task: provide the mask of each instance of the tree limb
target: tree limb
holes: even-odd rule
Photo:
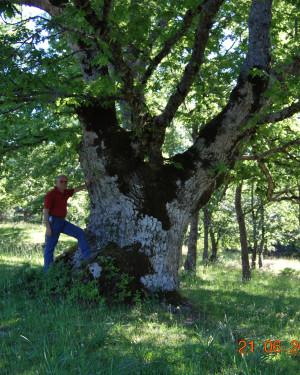
[[[84,17],[89,24],[93,27],[96,35],[102,35],[102,36],[108,32],[108,24],[110,12],[113,4],[114,0],[104,0],[102,9],[99,13],[99,15],[96,13],[91,5],[90,0],[73,0],[74,3],[77,9],[84,11],[85,13]],[[102,19],[98,16],[102,14]]]
[[[200,67],[204,60],[205,49],[208,41],[209,33],[213,25],[213,21],[221,6],[224,0],[207,0],[204,1],[201,9],[199,22],[195,34],[193,50],[190,60],[185,69],[180,82],[177,86],[175,91],[171,96],[162,114],[158,116],[155,122],[155,126],[168,126],[170,122],[173,118],[180,105],[182,104],[190,89],[196,77]]]
[[[294,103],[288,107],[286,107],[280,111],[273,113],[267,114],[261,117],[257,123],[259,125],[265,124],[268,123],[274,123],[287,119],[300,112],[300,101]]]
[[[236,160],[256,160],[258,161],[272,154],[276,153],[283,152],[289,147],[295,145],[300,144],[300,138],[298,138],[296,139],[291,141],[280,147],[275,148],[267,151],[263,153],[255,155],[248,155],[238,156],[237,155]]]
[[[93,8],[92,8],[89,0],[73,0],[73,2],[76,8],[84,12],[84,17],[87,22],[93,27],[95,33],[99,34],[98,33],[97,31],[101,29],[102,25],[100,20],[98,16],[95,12]]]
[[[300,68],[300,56],[291,56],[292,61],[288,64],[281,64],[277,66],[273,69],[271,71],[271,75],[281,82],[284,82],[284,76],[287,74],[297,77],[299,76]]]
[[[271,201],[272,199],[273,192],[275,187],[271,174],[266,166],[263,161],[263,159],[259,159],[257,160],[260,167],[266,178],[268,183],[267,196],[268,201]]]
[[[45,87],[50,91],[41,92],[26,94],[19,93],[15,93],[14,97],[10,97],[8,98],[1,94],[0,105],[8,105],[8,99],[10,103],[18,104],[16,103],[23,103],[18,106],[14,108],[11,108],[6,111],[0,113],[1,115],[6,114],[14,112],[24,107],[28,104],[32,103],[41,102],[53,103],[59,98],[63,99],[70,98],[85,100],[92,102],[103,103],[109,101],[119,101],[125,99],[121,96],[106,96],[102,97],[98,96],[97,97],[85,94],[72,94],[64,93],[60,92],[55,89],[50,87]],[[74,105],[68,104],[69,107],[77,107]],[[43,96],[47,97],[49,98],[41,100]]]
[[[179,30],[173,35],[168,39],[165,42],[160,52],[152,59],[141,80],[142,84],[146,84],[148,79],[150,78],[152,74],[155,69],[163,59],[165,57],[170,53],[171,49],[181,38],[191,25],[196,15],[199,14],[202,8],[202,4],[197,7],[195,11],[189,9],[186,13],[183,19],[183,24]]]
[[[270,72],[270,63],[271,59],[270,50],[270,29],[272,14],[272,4],[273,0],[266,0],[262,2],[261,0],[252,0],[252,1],[249,19],[249,39],[247,56],[241,70],[241,75],[244,79],[248,76],[250,71],[254,69],[258,69],[268,73]]]
[[[260,160],[257,160],[260,167],[266,178],[268,185],[268,187],[266,195],[269,202],[277,202],[285,200],[300,200],[300,197],[295,195],[280,197],[279,196],[288,191],[288,190],[278,193],[274,193],[275,185],[270,172],[266,166],[263,161],[263,159],[258,159]]]
[[[108,27],[109,17],[114,0],[104,0],[103,8],[102,15],[103,13],[101,28],[100,27],[100,32],[101,34],[105,34],[108,30]]]
[[[67,0],[57,0],[53,1],[49,0],[14,0],[14,2],[21,5],[25,5],[35,7],[45,11],[46,12],[53,16],[58,14],[60,12],[61,8],[63,8],[67,2]]]
[[[40,136],[33,136],[34,140],[29,142],[26,142],[22,143],[23,141],[27,139],[26,137],[23,137],[19,139],[15,140],[15,142],[21,142],[21,143],[22,144],[7,146],[0,149],[0,155],[3,155],[9,152],[17,150],[23,147],[30,147],[35,146],[42,143],[46,141],[48,141],[48,137]]]
[[[141,138],[147,136],[147,145],[149,161],[153,166],[161,164],[162,160],[162,156],[161,149],[164,141],[166,129],[174,117],[179,107],[184,101],[198,73],[200,67],[204,60],[205,49],[208,41],[209,35],[213,25],[213,22],[224,0],[203,0],[199,21],[194,36],[194,40],[193,51],[190,60],[186,66],[180,81],[177,86],[174,93],[170,97],[162,113],[148,122],[147,126],[145,126],[144,131]]]

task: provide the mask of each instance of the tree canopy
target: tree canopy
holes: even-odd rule
[[[163,143],[165,129],[178,122],[185,123],[190,127],[203,125],[224,108],[235,85],[248,49],[248,17],[251,1],[151,1],[55,1],[21,0],[13,2],[2,0],[1,5],[2,16],[1,37],[1,127],[2,153],[16,147],[61,138],[62,124],[68,122],[76,112],[74,108],[84,102],[117,103],[119,124],[134,131],[137,136],[151,133],[151,128],[160,128],[156,135]],[[276,0],[273,5],[272,24],[270,35],[272,65],[268,89],[264,93],[267,105],[252,121],[263,123],[274,123],[299,112],[299,2]],[[16,4],[23,4],[43,8],[47,13],[27,18],[25,11]],[[258,66],[251,69],[253,77],[263,75],[262,68]],[[258,131],[263,134],[263,125]]]

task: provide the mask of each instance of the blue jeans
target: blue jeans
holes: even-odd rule
[[[63,219],[56,217],[50,216],[49,220],[52,231],[52,236],[50,237],[46,234],[46,242],[44,256],[44,272],[49,268],[50,264],[54,262],[54,258],[53,256],[54,250],[57,244],[60,234],[63,233],[70,236],[75,238],[78,240],[78,244],[81,250],[82,256],[85,260],[88,259],[91,253],[91,249],[85,238],[84,231],[80,228]]]

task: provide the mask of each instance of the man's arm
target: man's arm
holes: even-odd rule
[[[46,233],[50,238],[52,235],[52,231],[49,220],[49,209],[44,208],[44,217],[46,228]]]
[[[91,182],[90,178],[87,177],[85,180],[87,182],[83,185],[81,185],[75,188],[74,189],[74,193],[76,193],[84,189],[89,186]]]

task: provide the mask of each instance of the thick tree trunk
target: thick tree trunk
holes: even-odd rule
[[[83,129],[83,136],[81,148],[81,161],[85,175],[92,177],[93,182],[89,188],[91,210],[87,233],[93,248],[100,248],[112,241],[122,248],[134,248],[147,257],[147,264],[138,276],[145,289],[151,291],[171,291],[178,292],[179,286],[178,271],[180,263],[182,242],[193,212],[205,206],[214,191],[223,183],[226,173],[220,171],[219,166],[226,165],[229,169],[233,167],[239,143],[253,131],[246,127],[253,114],[258,113],[264,103],[263,94],[268,84],[266,76],[249,75],[249,69],[258,68],[269,72],[269,37],[267,32],[271,18],[270,14],[271,4],[270,0],[264,3],[254,0],[251,8],[250,25],[249,50],[235,87],[224,109],[214,118],[201,128],[196,141],[187,151],[164,162],[161,151],[166,129],[181,104],[197,73],[198,65],[192,61],[188,64],[177,88],[160,115],[146,121],[148,114],[143,112],[142,100],[133,90],[130,71],[123,63],[118,44],[112,44],[111,48],[113,56],[114,68],[121,73],[124,80],[124,93],[132,111],[133,126],[131,131],[126,131],[119,126],[114,105],[95,101],[91,103],[82,103],[76,110]],[[207,34],[206,17],[212,17],[222,2],[216,1],[208,1],[207,6],[214,5],[212,9],[204,9],[205,16],[195,34],[195,50],[192,58],[200,61],[203,48],[201,35]],[[98,72],[107,76],[107,71]],[[261,23],[265,24],[262,34]]]
[[[199,211],[196,211],[192,217],[191,223],[190,224],[190,228],[188,244],[188,249],[187,256],[186,260],[184,264],[184,269],[188,271],[192,271],[194,272],[196,271],[197,251],[198,231]]]
[[[153,216],[151,210],[147,210],[141,201],[124,195],[120,189],[118,181],[113,177],[103,177],[100,183],[92,183],[90,190],[90,197],[92,202],[98,202],[97,206],[91,205],[91,212],[87,230],[88,236],[94,248],[100,248],[110,242],[114,242],[122,247],[133,246],[138,247],[140,252],[146,254],[150,261],[152,269],[147,272],[143,275],[141,280],[145,287],[151,291],[168,290],[166,291],[178,290],[179,286],[178,275],[178,271],[180,264],[182,242],[189,220],[189,215],[178,207],[170,205],[167,209],[170,222],[166,223]],[[142,186],[136,185],[136,179],[129,188],[136,189]],[[167,208],[161,207],[162,211]]]
[[[243,280],[250,280],[251,278],[251,271],[249,261],[248,250],[247,235],[245,223],[244,216],[242,208],[241,199],[242,190],[242,186],[238,186],[236,189],[235,204],[237,219],[239,227],[240,237],[241,248],[242,270],[242,274]]]
[[[145,289],[152,291],[179,291],[178,271],[180,263],[182,242],[190,220],[192,211],[198,202],[200,195],[186,196],[186,191],[203,190],[200,186],[202,181],[191,177],[189,173],[171,164],[154,169],[135,156],[132,148],[128,146],[130,139],[126,132],[118,127],[112,133],[106,132],[106,123],[115,121],[114,109],[90,108],[82,108],[79,115],[84,127],[81,162],[86,175],[90,175],[93,181],[89,188],[91,207],[87,235],[94,249],[102,247],[110,242],[114,242],[122,248],[133,246],[148,257],[151,267],[140,277]]]

